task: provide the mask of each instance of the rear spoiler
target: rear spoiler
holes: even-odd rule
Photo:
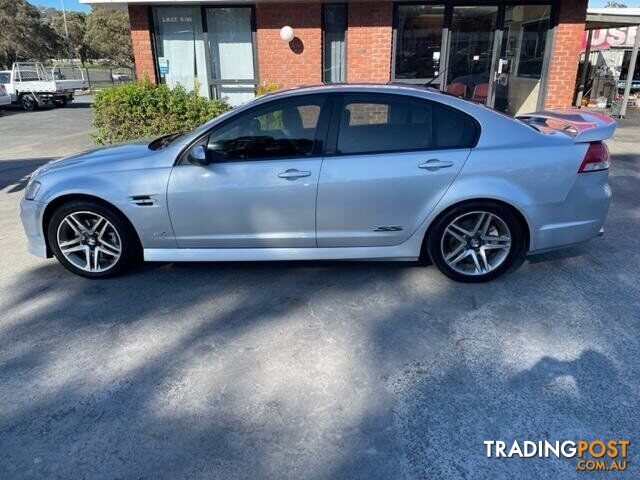
[[[518,116],[515,118],[535,128],[544,133],[548,133],[561,132],[568,135],[573,138],[575,143],[601,141],[611,137],[616,129],[617,124],[611,117],[605,114],[576,109],[560,109],[556,110],[547,110]]]

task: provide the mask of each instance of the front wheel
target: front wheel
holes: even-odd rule
[[[507,271],[525,252],[523,226],[512,210],[505,206],[491,202],[472,202],[452,209],[436,221],[429,236],[428,243],[429,256],[444,274],[455,280],[465,282],[484,282],[495,278]]]
[[[25,95],[24,95],[20,98],[20,102],[22,106],[25,111],[29,112],[33,111],[37,109],[38,105],[35,99],[29,96]]]
[[[60,263],[71,272],[89,278],[102,278],[114,276],[122,273],[131,267],[139,257],[140,248],[136,234],[123,216],[114,209],[93,201],[72,201],[61,206],[53,213],[47,229],[48,240],[54,254]]]

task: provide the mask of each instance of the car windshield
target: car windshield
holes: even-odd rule
[[[164,135],[156,139],[149,143],[149,149],[154,150],[158,150],[162,149],[166,147],[176,140],[186,134],[178,133],[172,133],[170,134]]]

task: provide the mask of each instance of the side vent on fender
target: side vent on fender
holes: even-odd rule
[[[138,206],[152,206],[155,204],[155,200],[149,195],[137,195],[129,197],[131,198],[130,203],[131,203]]]

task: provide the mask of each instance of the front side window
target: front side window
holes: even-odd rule
[[[337,144],[337,154],[358,154],[435,149],[468,148],[472,146],[476,137],[476,123],[471,117],[452,108],[424,100],[387,96],[382,96],[372,101],[371,96],[346,97],[341,115]]]
[[[224,161],[311,156],[313,153],[317,129],[324,99],[319,98],[279,102],[255,109],[236,118],[213,132],[208,138],[207,149],[220,160]]]

